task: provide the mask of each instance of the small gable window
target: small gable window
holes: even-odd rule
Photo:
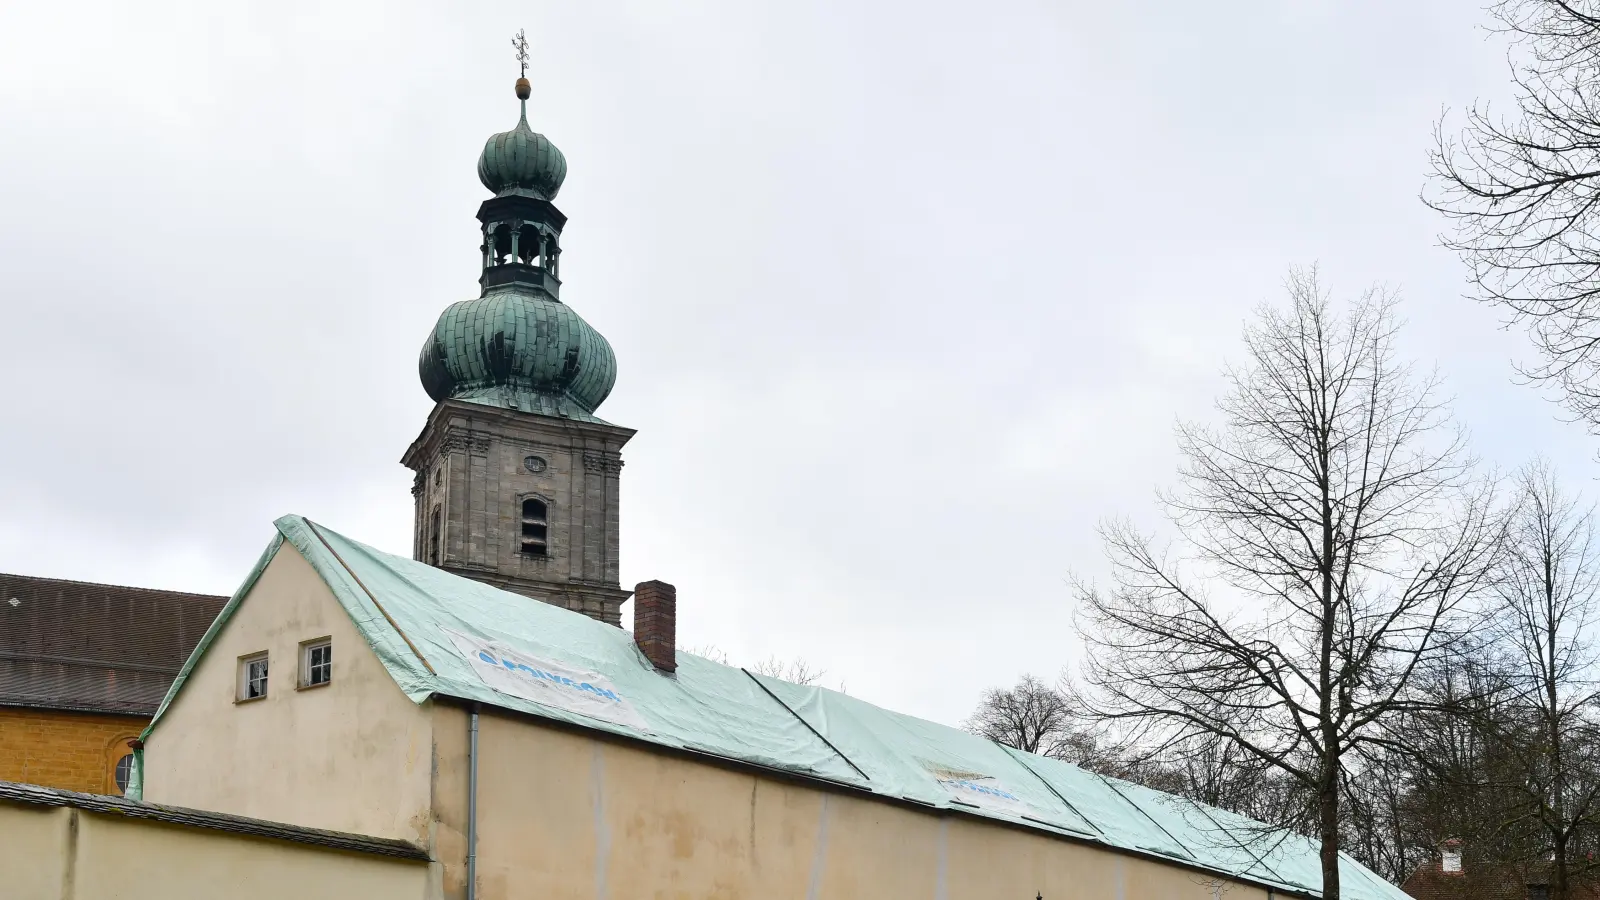
[[[548,555],[548,510],[545,502],[536,498],[526,498],[521,505],[521,531],[520,538],[521,554],[528,556],[543,557]]]
[[[268,686],[268,656],[265,652],[239,658],[239,682],[237,699],[242,702],[266,698]]]
[[[331,682],[332,664],[331,639],[323,638],[301,644],[300,677],[300,686],[304,688],[325,685]]]

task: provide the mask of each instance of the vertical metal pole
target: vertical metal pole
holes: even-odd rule
[[[470,713],[468,758],[469,774],[467,820],[467,846],[466,869],[467,879],[466,900],[474,900],[476,883],[477,802],[479,715],[479,706],[475,702]]]

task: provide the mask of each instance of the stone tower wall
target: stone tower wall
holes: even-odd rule
[[[546,602],[577,610],[612,624],[620,624],[620,605],[630,594],[619,585],[619,545],[621,449],[634,432],[609,425],[568,420],[457,401],[441,402],[403,461],[415,472],[414,558]],[[529,497],[539,498],[548,508],[548,553],[543,557],[521,553],[522,502]],[[432,522],[435,510],[439,515],[436,557]],[[542,466],[525,464],[530,456],[542,462]]]

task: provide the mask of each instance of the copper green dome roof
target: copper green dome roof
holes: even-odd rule
[[[549,201],[554,200],[566,176],[566,161],[560,150],[544,136],[531,130],[526,118],[526,101],[522,105],[522,115],[516,127],[510,131],[494,135],[487,142],[479,158],[477,170],[481,183],[498,196],[521,194]]]
[[[608,342],[569,307],[537,291],[512,287],[453,304],[443,312],[421,353],[419,368],[424,388],[435,401],[455,399],[552,416],[600,422],[592,413],[610,393],[616,379],[616,359]]]

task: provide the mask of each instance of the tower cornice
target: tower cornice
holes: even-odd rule
[[[619,448],[636,434],[636,430],[612,424],[559,418],[456,400],[447,400],[436,404],[419,434],[402,456],[400,463],[417,472],[448,443],[467,441],[472,444],[462,444],[461,449],[468,449],[480,439],[487,440],[490,435],[507,435],[523,432],[526,440],[533,442],[540,435],[548,435],[553,431],[571,439],[587,437],[614,444]]]

